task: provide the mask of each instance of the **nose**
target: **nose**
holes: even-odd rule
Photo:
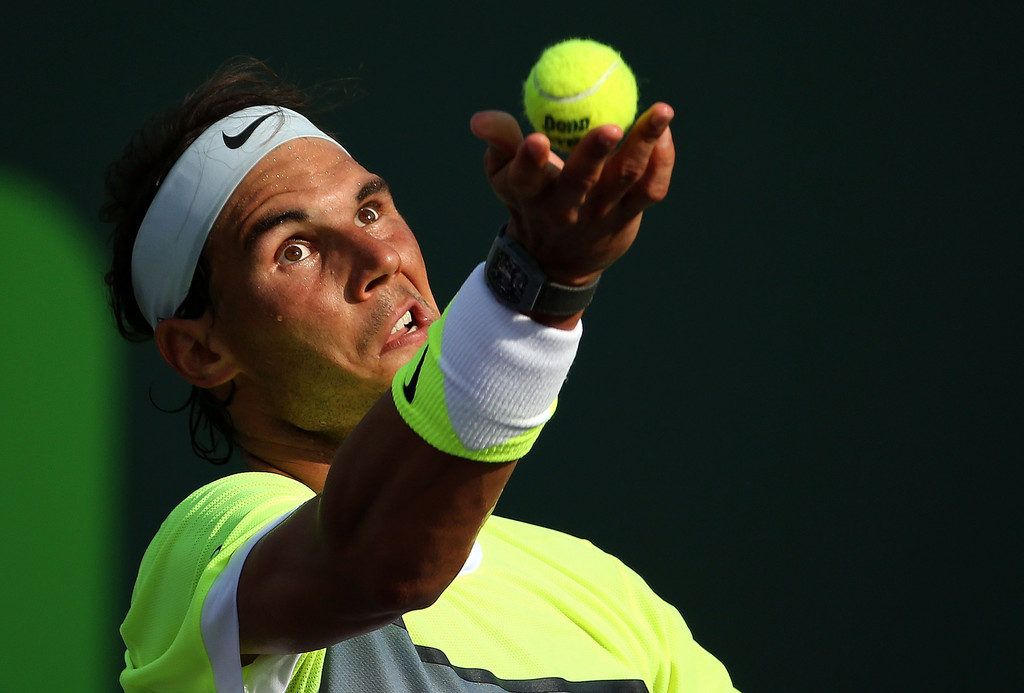
[[[365,301],[371,297],[375,289],[388,283],[401,269],[401,257],[397,249],[385,241],[360,230],[346,235],[348,239],[346,251],[351,263],[346,285],[347,300],[354,302]]]

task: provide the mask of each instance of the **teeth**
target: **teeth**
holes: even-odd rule
[[[399,320],[392,329],[391,334],[396,334],[399,330],[406,328],[413,332],[416,328],[412,324],[413,319],[412,316],[411,311],[407,311]]]

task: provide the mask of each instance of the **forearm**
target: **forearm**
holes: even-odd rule
[[[515,462],[494,464],[462,459],[437,451],[409,428],[399,415],[390,396],[385,394],[340,448],[323,493],[302,507],[254,547],[241,576],[239,587],[239,614],[243,653],[301,652],[320,648],[383,626],[409,610],[426,606],[436,599],[461,568],[479,530],[515,467]]]
[[[284,618],[262,636],[259,623],[276,621],[257,611],[254,628],[241,621],[243,632],[260,651],[295,651],[317,643],[334,642],[387,623],[408,610],[423,607],[435,600],[459,571],[486,516],[494,506],[518,458],[527,451],[551,412],[576,350],[582,327],[569,332],[544,327],[499,304],[488,292],[479,269],[473,273],[443,317],[431,326],[427,344],[394,379],[393,391],[378,402],[339,448],[320,497],[267,537],[257,547],[244,575],[289,575],[274,591],[287,594],[291,613],[316,613],[298,629]],[[304,639],[270,643],[272,634],[294,630]],[[252,579],[242,586],[258,596],[266,586]]]
[[[402,420],[391,398],[385,395],[341,449],[319,505],[319,525],[324,538],[358,560],[363,575],[359,577],[380,602],[402,611],[421,607],[433,601],[460,570],[483,523],[497,501],[514,468],[515,461],[500,463],[474,461],[443,453],[425,441]],[[392,455],[366,455],[367,446],[379,446],[383,439]]]

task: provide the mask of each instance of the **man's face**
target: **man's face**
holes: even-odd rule
[[[211,289],[216,337],[227,347],[239,368],[236,398],[261,409],[264,414],[307,431],[346,433],[388,387],[396,370],[409,360],[426,338],[426,328],[439,314],[428,284],[421,251],[411,231],[397,211],[387,185],[328,140],[302,139],[289,142],[272,151],[248,174],[227,203],[211,233],[205,251],[211,267]]]

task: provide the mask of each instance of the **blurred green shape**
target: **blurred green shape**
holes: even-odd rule
[[[109,691],[115,688],[119,660],[114,594],[120,583],[120,476],[121,434],[119,344],[106,308],[102,277],[105,263],[88,226],[62,198],[40,184],[0,166],[0,214],[3,252],[0,273],[0,387],[3,399],[0,434],[4,473],[0,491],[0,529],[6,562],[0,581],[0,613],[4,613],[3,658],[10,666],[5,667],[3,690]]]

